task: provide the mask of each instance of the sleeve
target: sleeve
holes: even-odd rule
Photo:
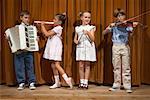
[[[96,26],[91,26],[90,31],[92,30],[96,30]]]
[[[113,28],[112,28],[108,30],[111,32],[113,32]]]
[[[53,31],[57,34],[63,33],[62,32],[62,28],[60,27],[55,27],[51,30]]]
[[[132,32],[133,31],[133,27],[131,26],[129,26],[125,29],[129,32]]]
[[[78,26],[75,27],[75,32],[78,33]]]

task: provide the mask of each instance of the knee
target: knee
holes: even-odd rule
[[[85,66],[88,68],[90,68],[90,62],[85,62]]]
[[[52,70],[53,69],[55,68],[55,64],[53,62],[51,65]]]
[[[79,70],[84,70],[84,66],[79,66]]]
[[[55,66],[51,66],[52,69],[56,69],[56,67]]]
[[[79,62],[79,68],[84,68],[84,63],[83,62]]]
[[[90,70],[90,66],[85,66],[85,70]]]
[[[61,66],[60,65],[60,63],[59,62],[55,62],[55,67]]]

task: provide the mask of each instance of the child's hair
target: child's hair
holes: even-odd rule
[[[124,15],[126,15],[124,10],[119,8],[118,7],[115,11],[114,9],[114,15],[113,13],[114,17],[118,17],[119,14]]]
[[[30,15],[29,11],[27,10],[22,10],[20,14],[20,17],[23,17],[25,15]]]
[[[76,21],[75,22],[73,25],[75,28],[75,26],[79,26],[82,25],[82,21],[80,20],[78,20]],[[82,17],[84,13],[90,13],[91,15],[91,11],[85,11],[83,12],[79,12],[79,17],[81,18]],[[89,24],[91,24],[90,22]]]
[[[57,16],[58,18],[62,23],[61,22],[62,25],[65,24],[66,17],[66,13],[61,13],[63,14],[56,14],[56,18]]]
[[[79,16],[82,17],[84,13],[90,13],[91,15],[91,11],[86,11],[82,12],[79,12]]]

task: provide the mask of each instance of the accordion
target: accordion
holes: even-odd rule
[[[20,25],[16,25],[15,27],[10,28],[5,31],[7,39],[8,39],[8,42],[11,49],[11,52],[14,53],[18,51],[19,50],[35,51],[38,51],[39,49],[37,38],[37,31],[36,27],[31,25],[29,26]]]

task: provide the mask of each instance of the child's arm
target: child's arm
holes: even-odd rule
[[[44,23],[41,23],[41,30],[43,34],[44,32],[45,36],[49,37],[47,36],[51,36],[55,34],[55,32],[50,30],[51,31],[47,31],[44,25]]]
[[[77,33],[75,33],[74,39],[74,43],[77,44],[79,43]]]
[[[90,40],[94,42],[95,40],[95,36],[94,36],[96,29],[97,28],[94,28],[90,31],[83,30],[83,32],[89,36]]]
[[[130,33],[130,36],[133,36],[133,28],[134,28],[140,23],[138,22],[133,22],[133,26],[128,26],[126,30]]]
[[[5,39],[9,40],[8,39],[8,38],[5,32],[4,35]]]
[[[102,33],[104,35],[105,35],[111,32],[112,27],[116,26],[115,25],[115,23],[111,23]]]

